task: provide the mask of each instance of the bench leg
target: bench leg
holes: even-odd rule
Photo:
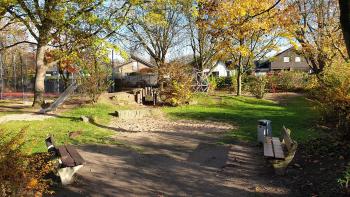
[[[73,177],[76,172],[82,167],[84,166],[82,165],[77,165],[79,166],[72,167],[60,168],[58,171],[58,173],[60,177],[62,184],[65,185],[71,184],[73,181]]]

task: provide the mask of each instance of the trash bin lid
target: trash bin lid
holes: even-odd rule
[[[269,120],[261,119],[263,120],[258,120],[258,124],[261,125],[266,125],[272,122],[273,121]]]

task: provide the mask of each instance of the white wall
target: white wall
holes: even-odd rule
[[[219,73],[219,77],[228,77],[228,75],[227,71],[231,72],[230,73],[230,75],[232,75],[232,71],[228,70],[224,62],[221,61],[220,60],[212,71],[213,72],[217,72]],[[207,73],[209,72],[209,69],[206,69],[202,72]]]

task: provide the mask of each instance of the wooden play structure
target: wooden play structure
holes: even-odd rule
[[[156,105],[158,101],[159,93],[158,89],[156,88],[150,87],[147,87],[140,89],[135,92],[135,99],[138,104],[151,104]]]

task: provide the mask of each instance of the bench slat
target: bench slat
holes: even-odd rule
[[[273,139],[272,137],[272,141],[274,153],[275,158],[279,159],[283,159],[285,158],[281,143],[279,139],[279,138],[274,137]]]
[[[80,165],[84,164],[85,161],[84,160],[74,147],[71,145],[66,145],[66,148],[72,159],[74,160],[75,164],[76,165]]]
[[[264,149],[264,156],[269,157],[274,157],[273,149],[272,144],[271,138],[265,138],[265,141],[263,145]]]
[[[68,152],[65,146],[59,146],[58,149],[59,153],[61,157],[60,158],[62,162],[63,166],[68,167],[72,167],[76,166],[74,161]]]

